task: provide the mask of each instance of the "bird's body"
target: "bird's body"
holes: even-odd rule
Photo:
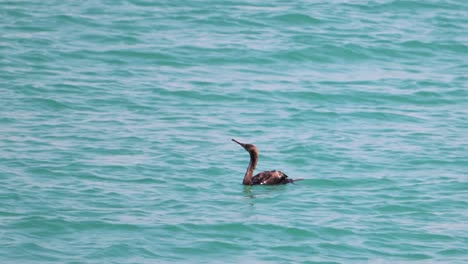
[[[270,185],[279,184],[284,184],[289,183],[294,181],[290,179],[288,179],[288,176],[284,173],[280,171],[272,170],[274,171],[266,171],[259,173],[252,177],[252,181],[251,185],[264,184]]]
[[[301,180],[303,179],[288,179],[288,176],[284,173],[280,171],[272,170],[274,171],[265,171],[257,174],[253,177],[253,171],[255,170],[258,160],[259,154],[258,150],[254,145],[250,144],[241,143],[234,139],[231,139],[235,142],[242,146],[250,155],[250,162],[243,180],[243,185],[274,185],[292,183],[295,181]]]

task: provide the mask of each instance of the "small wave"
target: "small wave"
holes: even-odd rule
[[[319,24],[321,21],[308,15],[297,13],[292,13],[294,14],[289,14],[274,16],[272,20],[277,21],[291,25],[302,25],[306,24],[311,25]]]
[[[38,106],[41,108],[49,110],[63,110],[69,108],[67,104],[66,104],[50,98],[41,98],[35,97],[37,98],[29,98],[25,100],[28,104],[33,104]]]

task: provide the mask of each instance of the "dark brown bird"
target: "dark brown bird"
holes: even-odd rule
[[[284,173],[280,171],[272,170],[274,171],[266,171],[259,173],[254,176],[252,176],[257,164],[259,156],[259,152],[255,145],[242,143],[234,139],[231,140],[235,142],[242,146],[250,155],[250,162],[244,177],[243,182],[244,185],[256,185],[260,184],[265,185],[274,185],[292,183],[296,181],[303,180],[301,179],[288,179],[288,176]]]

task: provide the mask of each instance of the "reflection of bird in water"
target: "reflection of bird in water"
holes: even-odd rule
[[[260,184],[271,185],[283,184],[292,183],[296,181],[303,180],[301,179],[288,179],[287,175],[280,171],[272,170],[274,171],[266,171],[259,173],[254,176],[252,176],[257,164],[259,156],[258,150],[253,144],[249,144],[241,143],[234,139],[231,140],[235,142],[242,146],[250,155],[250,162],[243,180],[243,185],[256,185]]]

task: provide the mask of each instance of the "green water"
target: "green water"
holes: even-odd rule
[[[39,1],[0,1],[0,263],[415,263],[468,263],[468,2],[462,0],[434,1],[209,1]],[[261,153],[257,171],[278,169],[294,178],[306,178],[295,185],[244,187],[241,183],[250,156],[230,138],[257,145]]]

